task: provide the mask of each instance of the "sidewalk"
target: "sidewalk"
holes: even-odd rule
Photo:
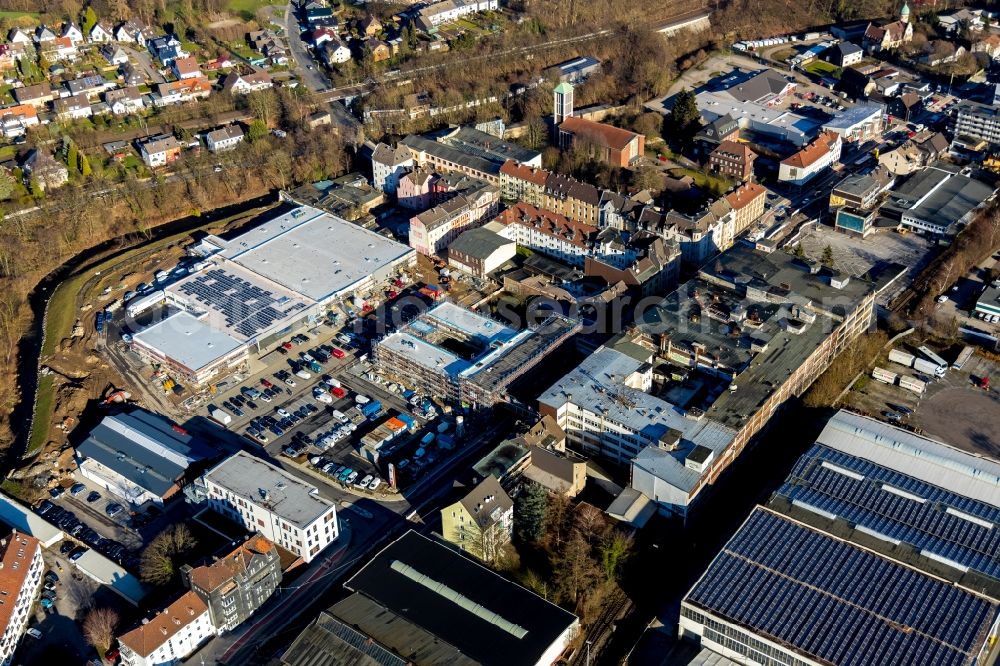
[[[349,524],[341,521],[341,530],[336,547],[308,565],[308,569],[290,584],[282,583],[266,606],[267,610],[256,614],[233,632],[215,638],[185,660],[190,664],[241,663],[235,659],[242,651],[261,644],[270,639],[275,630],[290,623],[309,606],[309,601],[323,595],[336,580],[341,568],[334,566],[345,560],[352,544],[353,530]]]

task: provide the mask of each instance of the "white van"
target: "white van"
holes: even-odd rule
[[[349,420],[347,416],[343,413],[338,410],[334,410],[332,413],[333,418],[334,418],[341,423],[347,423]]]

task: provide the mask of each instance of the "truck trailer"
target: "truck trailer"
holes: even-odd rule
[[[897,374],[882,368],[877,367],[872,370],[872,376],[875,380],[886,384],[893,385],[895,384],[898,376]]]
[[[889,361],[908,367],[912,367],[916,357],[913,355],[898,349],[894,349],[889,352],[888,357]]]

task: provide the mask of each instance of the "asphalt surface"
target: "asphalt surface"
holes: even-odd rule
[[[293,59],[299,70],[299,74],[303,85],[313,91],[323,91],[330,87],[330,81],[322,71],[320,66],[315,63],[302,38],[300,28],[293,10],[292,4],[290,3],[284,7],[283,23],[286,39]]]

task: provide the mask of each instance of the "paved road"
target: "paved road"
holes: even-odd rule
[[[316,65],[304,42],[301,37],[301,33],[290,2],[284,9],[283,24],[287,41],[293,58],[299,70],[300,77],[304,85],[312,91],[323,91],[330,87],[330,82],[320,67]]]

